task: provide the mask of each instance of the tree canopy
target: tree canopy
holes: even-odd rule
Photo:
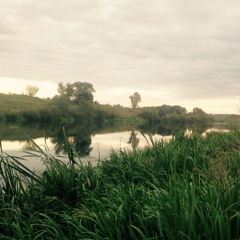
[[[95,90],[92,84],[87,82],[76,82],[72,84],[70,83],[66,83],[65,86],[63,82],[60,82],[58,85],[58,92],[61,96],[65,96],[69,98],[72,101],[78,104],[79,102],[83,100],[93,103],[93,98],[94,100],[93,92],[94,94]]]
[[[33,86],[27,85],[25,89],[27,93],[28,96],[33,97],[36,95],[39,90],[39,89],[37,86]]]
[[[138,108],[138,103],[142,102],[141,101],[141,97],[139,93],[137,92],[136,91],[133,95],[129,96],[131,103],[132,108],[135,109],[137,106]]]

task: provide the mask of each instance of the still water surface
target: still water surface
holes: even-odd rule
[[[89,162],[96,163],[100,158],[101,160],[108,158],[109,154],[112,149],[117,151],[121,149],[131,150],[135,148],[142,148],[148,145],[149,139],[148,134],[152,135],[154,141],[162,140],[166,141],[172,138],[175,133],[181,129],[184,131],[193,131],[184,126],[152,126],[150,129],[142,126],[130,125],[124,125],[92,126],[87,125],[83,126],[77,126],[75,125],[67,126],[69,140],[75,147],[79,154],[81,154],[81,158],[85,163]],[[66,154],[65,141],[62,129],[63,125],[45,126],[31,125],[14,127],[10,125],[0,125],[1,142],[3,151],[11,156],[23,157],[25,159],[24,164],[28,167],[37,171],[43,169],[41,158],[33,157],[25,157],[27,149],[33,145],[28,139],[30,136],[33,141],[45,151],[54,156],[58,157],[63,160],[67,161]],[[225,131],[228,129],[224,126],[204,126],[206,127],[199,130],[202,132],[217,130]],[[145,137],[141,134],[145,132]]]
[[[122,132],[101,134],[97,134],[92,137],[91,143],[89,147],[91,152],[87,155],[81,156],[81,159],[85,162],[89,161],[93,163],[98,161],[100,159],[102,160],[109,157],[109,153],[112,149],[117,151],[121,149],[131,150],[133,148],[129,140],[131,132],[125,131],[127,132]],[[35,170],[39,170],[42,166],[42,161],[38,158],[32,158],[26,157],[26,149],[27,141],[20,141],[14,140],[16,141],[2,141],[2,145],[3,151],[12,156],[24,157],[27,160],[23,163],[30,168]],[[52,138],[44,138],[42,137],[40,138],[33,139],[37,144],[39,146],[45,151],[46,151],[53,156],[60,157],[63,161],[66,157],[66,153],[56,154],[55,149],[55,144],[52,142]],[[135,132],[136,136],[139,140],[137,148],[142,148],[148,144],[147,140],[143,136],[140,132]],[[154,141],[163,139],[167,140],[171,138],[171,136],[162,136],[156,133],[153,137]]]

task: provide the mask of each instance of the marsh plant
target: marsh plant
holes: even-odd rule
[[[217,239],[240,239],[240,133],[236,131],[229,133],[209,133],[204,137],[197,134],[186,136],[182,133],[168,142],[154,142],[150,139],[151,146],[131,151],[123,150],[111,152],[109,158],[104,159],[94,166],[89,163],[84,165],[74,148],[68,142],[69,163],[49,155],[34,143],[35,148],[27,153],[35,156],[39,156],[46,169],[41,173],[35,173],[24,166],[24,159],[15,158],[2,152],[0,170],[1,183],[0,194],[0,239],[124,239]]]

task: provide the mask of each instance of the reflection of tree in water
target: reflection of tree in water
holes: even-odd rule
[[[186,124],[178,123],[164,123],[166,124],[160,123],[162,124],[156,123],[149,123],[148,125],[144,125],[141,129],[141,131],[147,134],[152,134],[150,135],[158,134],[162,136],[167,136],[176,135],[179,131],[183,131],[187,129],[187,128]]]
[[[60,130],[57,131],[56,136],[51,139],[51,141],[54,145],[54,150],[56,155],[60,155],[61,153],[65,153],[66,155],[66,147],[63,131],[61,127]]]
[[[168,127],[159,125],[158,130],[157,128],[157,133],[163,136],[168,136],[172,135],[173,131],[172,130],[170,126],[170,128]]]
[[[187,126],[186,125],[181,123],[177,123],[173,124],[174,123],[168,123],[170,124],[160,125],[159,124],[158,133],[159,134],[163,136],[175,136],[180,132],[185,132],[187,130]]]
[[[192,131],[193,135],[194,133],[198,134],[202,134],[203,133],[208,129],[212,127],[212,124],[209,124],[199,123],[197,124],[193,124],[188,128]]]
[[[142,127],[142,130],[144,133],[157,134],[164,136],[175,136],[179,133],[186,132],[187,130],[192,132],[193,133],[201,134],[207,130],[208,129],[212,127],[212,124],[200,123],[193,124],[189,125],[181,123],[170,123],[172,122],[163,124],[158,124],[152,123]]]
[[[136,149],[138,146],[139,142],[139,138],[137,138],[137,134],[135,130],[131,130],[130,136],[128,142],[127,143],[131,145],[133,149]]]
[[[23,150],[32,150],[36,149],[36,147],[34,143],[32,142],[34,141],[28,140],[27,140],[22,147]]]
[[[92,142],[90,134],[71,134],[68,138],[70,143],[75,149],[77,153],[81,156],[88,156],[92,150],[92,149],[90,146]],[[63,131],[61,128],[57,133],[55,138],[52,138],[51,141],[55,146],[54,145],[55,154],[58,155],[63,154],[67,154],[67,151],[66,144],[64,136]]]
[[[82,136],[75,135],[77,136],[72,136],[70,140],[70,142],[80,156],[89,156],[91,151],[92,151],[93,148],[91,147],[90,146],[92,142],[91,137],[91,136],[83,138],[80,137]]]

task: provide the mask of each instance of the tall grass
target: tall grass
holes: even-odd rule
[[[1,179],[0,198],[0,239],[192,239],[240,239],[240,142],[239,131],[228,133],[210,133],[205,137],[198,135],[186,136],[181,133],[169,142],[154,142],[153,146],[147,147],[142,150],[111,152],[109,159],[105,159],[96,166],[89,164],[83,165],[73,148],[69,153],[69,163],[64,162],[49,155],[36,145],[31,154],[40,155],[46,170],[40,176],[23,166],[21,160],[7,155],[2,154],[0,174]]]

